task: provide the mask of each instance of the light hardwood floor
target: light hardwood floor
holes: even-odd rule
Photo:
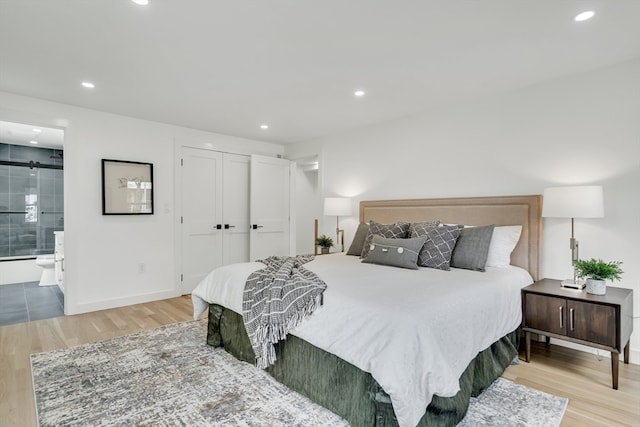
[[[619,363],[619,390],[612,389],[611,360],[606,357],[597,358],[594,354],[575,350],[560,346],[547,344],[540,342],[532,342],[531,363],[524,362],[524,345],[521,345],[520,364],[507,367],[503,377],[541,391],[569,398],[569,403],[561,425],[574,427],[598,427],[623,426],[640,427],[640,365]]]
[[[98,341],[172,323],[191,320],[191,301],[189,296],[165,300],[79,315],[56,318],[0,327],[0,426],[36,426],[35,407],[30,369],[29,354],[74,346],[80,344]],[[594,355],[553,345],[533,343],[531,363],[522,363],[507,368],[503,377],[528,386],[557,395],[569,398],[569,405],[561,426],[640,426],[640,366],[620,364],[620,382],[618,391],[611,389],[610,360],[606,358],[598,361]]]

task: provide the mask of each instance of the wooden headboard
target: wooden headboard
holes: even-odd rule
[[[511,263],[527,270],[535,280],[538,280],[541,243],[541,217],[542,195],[530,195],[528,196],[511,196],[456,198],[367,201],[360,201],[360,222],[367,222],[371,220],[382,223],[392,223],[398,221],[415,222],[438,219],[443,223],[452,223],[478,226],[494,224],[498,226],[511,225],[523,225],[522,233],[519,241],[511,256]]]

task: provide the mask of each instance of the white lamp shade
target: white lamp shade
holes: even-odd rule
[[[542,217],[569,218],[600,218],[604,216],[603,190],[601,186],[571,186],[567,187],[557,187],[545,188],[543,196],[543,204]]]
[[[347,216],[352,214],[352,204],[350,198],[324,198],[324,215],[329,216]]]

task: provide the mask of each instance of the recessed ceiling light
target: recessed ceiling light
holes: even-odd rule
[[[595,12],[593,11],[585,11],[578,14],[574,17],[574,21],[578,22],[585,21],[592,18],[595,14]]]
[[[95,88],[95,84],[94,84],[90,82],[85,81],[81,83],[83,87],[92,89]]]
[[[361,97],[365,95],[365,92],[362,90],[358,90],[354,92],[354,95],[358,97]]]
[[[42,132],[42,130],[37,128],[33,128],[32,131],[38,133]]]
[[[266,124],[262,124],[261,126],[260,124],[260,128],[264,130],[268,129],[270,127]]]
[[[38,144],[38,142],[34,140],[31,140],[30,143],[36,145]]]
[[[135,3],[139,5],[148,5],[149,1],[147,0],[131,0]]]

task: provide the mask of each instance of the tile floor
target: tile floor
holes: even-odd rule
[[[37,282],[27,282],[7,285],[0,285],[0,326],[31,321],[63,316],[64,312],[63,306],[64,302],[64,296],[57,285],[52,286],[40,287]]]

